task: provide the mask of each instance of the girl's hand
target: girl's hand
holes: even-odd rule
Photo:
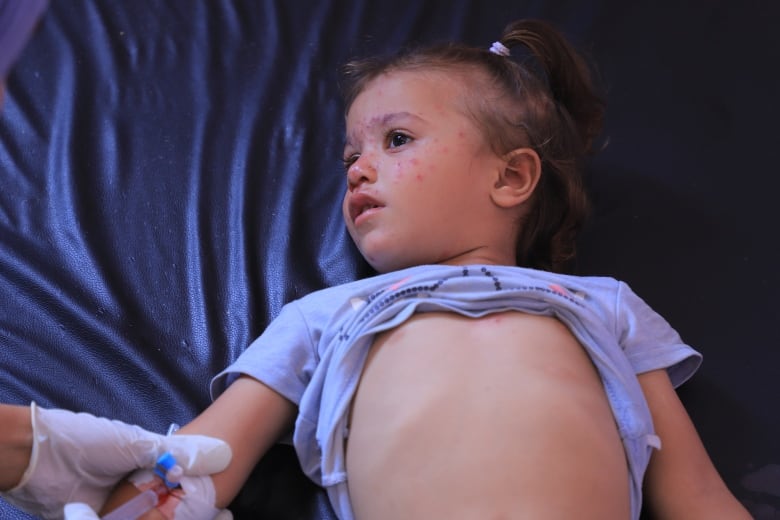
[[[214,507],[216,494],[210,477],[184,477],[181,482],[181,487],[173,490],[169,494],[161,496],[159,504],[140,517],[143,520],[232,520],[232,514],[227,510],[221,510]],[[101,512],[102,515],[107,515],[134,498],[147,489],[158,487],[163,482],[148,470],[142,470],[133,474],[128,481],[123,481],[111,495]],[[73,503],[65,505],[64,514],[65,520],[97,520],[101,517],[87,504]]]

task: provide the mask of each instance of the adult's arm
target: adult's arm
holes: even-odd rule
[[[29,406],[23,406],[4,404],[0,404],[0,422],[3,426],[0,430],[0,491],[5,491],[17,486],[29,464],[33,442],[33,433]]]
[[[229,446],[222,441],[210,437],[189,435],[167,436],[147,431],[137,426],[84,413],[78,413],[57,409],[44,409],[33,403],[30,407],[7,405],[0,405],[0,475],[0,493],[6,500],[29,512],[45,518],[59,518],[66,503],[72,501],[84,502],[94,508],[100,508],[116,483],[131,471],[141,468],[151,468],[162,453],[171,452],[187,476],[208,475],[222,470],[228,465],[231,455]]]

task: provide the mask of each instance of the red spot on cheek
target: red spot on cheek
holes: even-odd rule
[[[420,162],[418,159],[414,158],[410,160],[410,164],[415,168],[419,168]],[[416,173],[414,178],[418,181],[422,181],[424,176],[420,173]]]

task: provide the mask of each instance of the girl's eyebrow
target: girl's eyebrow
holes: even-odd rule
[[[423,118],[413,113],[405,111],[401,112],[397,112],[384,115],[381,119],[381,123],[385,125],[390,124],[400,119],[409,118],[415,119],[423,122]]]
[[[422,122],[426,121],[423,118],[416,114],[406,111],[400,111],[386,114],[372,118],[366,125],[361,126],[370,128],[381,127],[391,126],[399,120],[408,119],[410,118]],[[349,133],[346,137],[345,146],[353,146],[355,140],[353,138]]]

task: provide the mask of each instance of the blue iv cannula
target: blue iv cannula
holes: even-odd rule
[[[176,464],[176,460],[170,452],[166,452],[158,458],[153,472],[162,479],[162,483],[141,493],[102,517],[102,520],[135,520],[158,505],[160,497],[169,494],[171,490],[177,488],[182,475],[182,468]],[[178,425],[172,424],[168,431],[168,436],[178,430]]]

